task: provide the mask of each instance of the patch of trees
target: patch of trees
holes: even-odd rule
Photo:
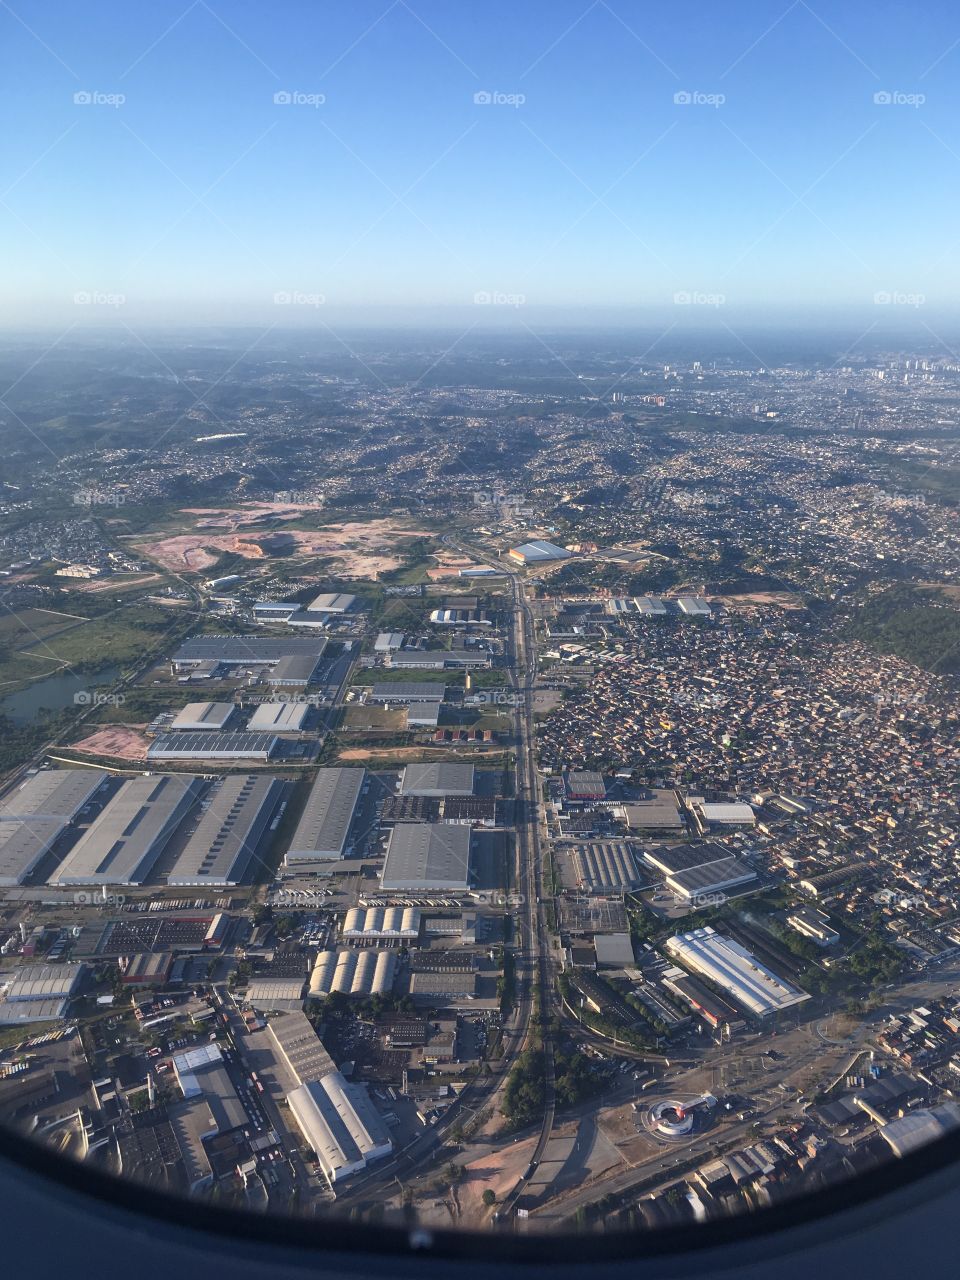
[[[907,586],[898,586],[889,589],[871,600],[852,616],[846,627],[847,634],[878,652],[902,658],[925,670],[938,674],[960,673],[960,611],[928,602],[930,598]]]

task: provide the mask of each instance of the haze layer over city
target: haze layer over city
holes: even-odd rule
[[[960,1126],[960,883],[957,778],[960,761],[960,368],[955,239],[957,17],[916,25],[892,7],[735,4],[730,11],[597,3],[474,7],[430,4],[232,6],[3,6],[7,96],[24,107],[24,127],[7,135],[1,218],[12,249],[0,324],[0,1124],[99,1174],[222,1209],[414,1229],[427,1244],[451,1232],[641,1234],[758,1213],[887,1166]]]

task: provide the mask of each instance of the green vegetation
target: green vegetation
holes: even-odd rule
[[[852,616],[845,629],[850,637],[861,641],[876,652],[900,657],[925,670],[938,674],[960,673],[960,611],[941,604],[931,603],[936,597],[903,585],[890,588],[873,598]]]
[[[513,1128],[523,1128],[542,1119],[545,1105],[546,1089],[544,1052],[541,1048],[529,1049],[522,1054],[508,1077],[502,1108],[503,1114]]]
[[[497,989],[500,1000],[500,1014],[507,1015],[514,1005],[516,1000],[515,958],[512,952],[501,949],[502,976],[498,980]]]

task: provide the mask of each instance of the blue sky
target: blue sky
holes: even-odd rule
[[[669,309],[678,294],[735,308],[868,307],[878,292],[952,308],[960,285],[960,11],[954,4],[756,2],[654,4],[623,0],[514,0],[414,0],[97,2],[14,0],[0,7],[0,109],[7,122],[0,143],[0,230],[6,250],[0,323],[76,320],[76,295],[95,299],[82,314],[136,316],[191,321],[275,318],[277,294],[295,299],[282,314],[306,319],[365,308],[405,311],[471,307],[476,296],[538,308]]]

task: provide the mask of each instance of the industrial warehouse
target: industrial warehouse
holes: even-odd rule
[[[396,681],[378,683],[373,686],[370,696],[371,701],[384,704],[427,703],[434,702],[439,704],[445,700],[446,686],[437,682]]]
[[[286,867],[302,866],[311,862],[341,859],[344,855],[350,830],[362,792],[366,775],[363,768],[324,768],[319,769],[284,860]]]
[[[448,796],[472,796],[474,792],[475,772],[473,765],[455,762],[409,764],[404,769],[399,789],[402,796],[441,798]]]
[[[180,823],[197,802],[204,788],[202,779],[190,776],[147,776],[127,780],[70,852],[49,883],[60,885],[129,885],[143,883]]]
[[[665,884],[678,898],[691,901],[703,895],[721,893],[735,888],[742,889],[757,882],[756,872],[742,859],[732,855],[730,850],[718,844],[706,842],[682,846],[655,846],[644,851],[644,860],[665,875]]]
[[[93,799],[109,775],[96,770],[66,769],[41,771],[30,777],[0,805],[0,887],[10,887],[22,884],[38,866],[44,856]]]
[[[733,940],[717,933],[712,927],[707,926],[669,938],[664,948],[670,956],[682,963],[685,968],[713,982],[739,1006],[754,1017],[763,1018],[799,1004],[809,999],[809,995],[776,976],[750,952]]]
[[[391,991],[397,970],[397,956],[395,951],[387,949],[369,950],[350,949],[339,951],[322,951],[318,953],[310,978],[309,994],[313,999],[336,993],[362,998],[374,995],[385,995]]]
[[[543,540],[537,539],[508,550],[508,557],[515,562],[525,566],[553,562],[571,558],[572,553],[561,547]]]
[[[346,913],[341,932],[344,942],[371,942],[386,944],[416,941],[419,936],[421,923],[421,913],[419,909],[410,907],[371,907],[366,909],[352,908]]]
[[[187,681],[212,679],[223,673],[235,675],[244,670],[267,670],[270,683],[304,686],[313,683],[327,644],[326,638],[299,636],[270,639],[255,635],[211,635],[194,637],[183,644],[171,658],[172,673]]]
[[[15,974],[6,976],[1,980],[7,984],[0,1000],[0,1025],[49,1021],[63,1017],[70,999],[77,991],[86,972],[85,966],[78,964],[42,964],[22,968]]]
[[[249,732],[262,732],[276,734],[300,732],[311,709],[309,703],[302,702],[277,701],[264,703],[257,707],[249,719],[247,727]]]
[[[268,777],[238,775],[224,778],[204,800],[205,812],[168,874],[167,881],[170,885],[224,886],[239,884],[247,878],[253,861],[257,857],[286,788],[282,781]]]
[[[331,1187],[338,1181],[365,1168],[369,1162],[390,1154],[393,1144],[385,1125],[376,1111],[362,1085],[350,1084],[336,1071],[302,1085],[287,1095],[287,1103],[307,1143],[315,1152],[324,1176]]]
[[[236,708],[233,703],[204,701],[187,703],[174,717],[171,724],[171,730],[178,733],[185,733],[212,730],[223,732],[236,713]]]
[[[150,760],[224,760],[243,759],[267,762],[276,751],[278,740],[276,734],[240,732],[185,732],[162,734],[148,748],[147,755]]]
[[[621,893],[647,885],[652,877],[647,873],[641,872],[635,851],[631,845],[623,841],[607,841],[557,847],[557,854],[569,854],[571,861],[577,888],[588,893]]]
[[[425,824],[400,823],[390,833],[381,880],[382,889],[413,893],[428,891],[456,893],[466,891],[470,884],[471,829],[465,826],[442,823]]]

